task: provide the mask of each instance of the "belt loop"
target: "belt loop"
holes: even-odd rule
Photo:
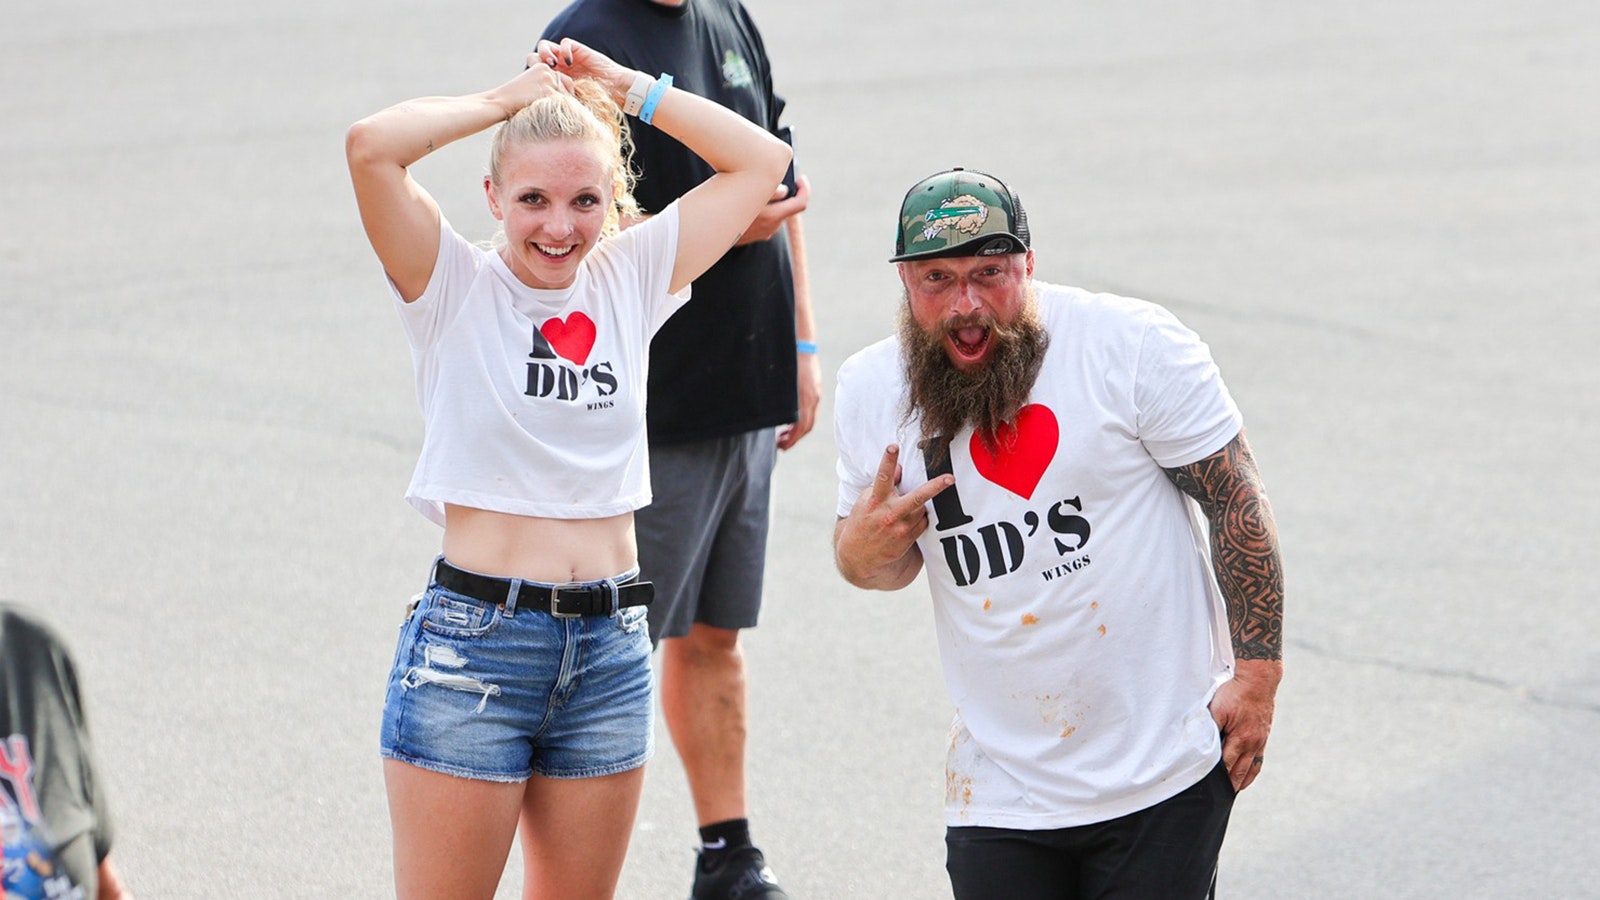
[[[504,614],[507,618],[514,617],[518,602],[521,587],[523,583],[521,579],[511,578],[506,599],[503,606]]]
[[[620,607],[620,596],[619,585],[616,579],[612,578],[606,578],[604,582],[608,591],[610,602],[609,607],[608,616],[614,617],[618,614]]]

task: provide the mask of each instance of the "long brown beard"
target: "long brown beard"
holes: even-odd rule
[[[983,315],[943,322],[932,332],[925,331],[911,316],[908,297],[899,310],[899,335],[908,384],[906,418],[920,416],[921,435],[925,443],[942,437],[942,445],[963,428],[971,425],[990,449],[995,450],[995,437],[1001,426],[1013,422],[1032,392],[1049,340],[1039,318],[1036,294],[1029,283],[1020,313],[1011,324],[1002,325]],[[976,371],[964,372],[956,368],[948,356],[943,342],[948,329],[965,325],[986,325],[990,330],[991,351],[985,364]]]

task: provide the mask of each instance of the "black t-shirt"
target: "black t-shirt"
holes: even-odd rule
[[[735,247],[694,283],[692,300],[666,323],[653,339],[648,380],[647,421],[651,443],[677,443],[735,434],[795,421],[798,416],[793,281],[787,240],[781,231],[768,241]],[[769,65],[760,36],[744,7],[734,0],[689,0],[681,7],[669,7],[646,0],[577,0],[554,18],[542,37],[554,40],[569,36],[628,66],[652,75],[671,74],[676,86],[721,103],[775,133],[784,102],[774,95]],[[710,166],[678,142],[653,127],[631,120],[635,164],[641,174],[634,194],[646,212],[656,212],[714,174]]]
[[[89,738],[72,661],[51,629],[22,609],[0,603],[0,847],[3,851],[0,896],[23,898],[94,898],[99,864],[111,850],[111,829],[93,767]]]

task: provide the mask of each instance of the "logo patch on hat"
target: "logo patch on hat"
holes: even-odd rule
[[[980,256],[1002,255],[1011,252],[1011,238],[1000,236],[992,239],[984,243],[973,255]]]
[[[929,210],[924,217],[926,225],[921,234],[921,240],[932,240],[947,228],[954,228],[959,232],[969,235],[978,235],[989,215],[988,207],[971,194],[965,194],[942,201],[940,208]]]

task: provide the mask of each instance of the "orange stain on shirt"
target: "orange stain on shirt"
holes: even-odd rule
[[[969,776],[963,775],[947,769],[947,775],[946,798],[948,803],[960,802],[960,814],[965,820],[973,795],[973,779]]]
[[[1028,614],[1024,614],[1021,619],[1021,623],[1025,626],[1037,625],[1039,621],[1035,615],[1030,613]]]

